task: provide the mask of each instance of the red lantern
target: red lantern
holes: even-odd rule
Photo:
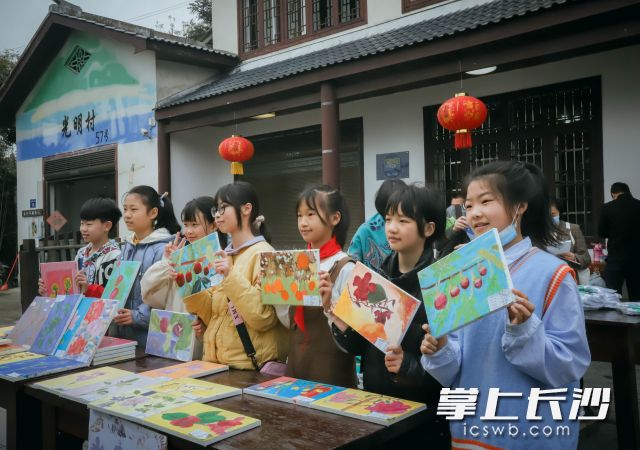
[[[247,139],[233,134],[231,137],[224,140],[220,143],[218,151],[221,157],[226,160],[231,162],[231,174],[236,175],[243,175],[243,167],[242,163],[252,158],[254,154],[254,145]]]
[[[455,140],[454,147],[458,150],[472,147],[471,130],[479,127],[486,120],[487,114],[487,109],[485,104],[480,100],[474,97],[468,96],[464,93],[457,93],[454,98],[450,98],[441,105],[437,113],[437,119],[441,126],[448,130],[455,131]]]

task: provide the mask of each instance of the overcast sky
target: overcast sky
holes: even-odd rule
[[[71,2],[81,7],[84,11],[124,21],[151,28],[155,28],[156,21],[164,25],[163,31],[168,31],[170,21],[169,16],[175,17],[176,29],[181,30],[183,21],[188,21],[192,16],[188,9],[189,1],[171,0],[72,0]],[[11,49],[22,52],[47,14],[49,5],[54,3],[49,0],[0,0],[0,51]]]

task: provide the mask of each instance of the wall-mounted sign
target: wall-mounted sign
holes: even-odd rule
[[[397,178],[409,178],[409,153],[407,150],[406,152],[402,152],[379,154],[376,155],[376,180],[383,180]]]
[[[29,208],[33,209],[36,208],[36,199],[30,199],[29,202]]]
[[[30,209],[28,210],[22,210],[22,217],[34,217],[43,216],[44,212],[43,209]]]

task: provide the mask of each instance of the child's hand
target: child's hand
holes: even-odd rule
[[[384,359],[387,370],[391,373],[399,373],[402,364],[404,353],[401,347],[392,345],[387,347],[387,351]]]
[[[430,333],[430,327],[428,324],[424,324],[422,327],[426,334],[425,335],[421,344],[420,349],[422,354],[429,355],[433,355],[443,347],[447,344],[447,336],[443,336],[437,339]]]
[[[516,289],[512,289],[512,292],[516,295],[515,302],[507,306],[510,325],[516,325],[521,324],[527,321],[531,316],[535,308],[535,305],[529,301],[527,295]]]
[[[88,284],[86,274],[82,271],[78,271],[76,275],[74,281],[77,286],[78,286],[78,290],[83,294],[86,290]]]
[[[44,282],[41,278],[39,278],[38,283],[38,295],[41,296],[46,296],[46,290],[47,292],[46,286]]]
[[[221,274],[225,277],[228,275],[233,265],[231,257],[226,254],[227,253],[222,250],[215,253],[215,255],[221,257],[214,260],[214,269],[217,273]]]
[[[129,325],[133,325],[133,315],[131,310],[123,308],[122,308],[118,310],[118,314],[114,317],[113,321],[118,325],[125,326]]]
[[[319,271],[319,291],[321,298],[324,310],[327,314],[331,311],[332,307],[331,297],[333,285],[330,279],[330,274],[326,271]]]
[[[454,224],[453,229],[454,231],[459,232],[464,231],[465,229],[468,225],[466,216],[459,216],[461,217],[457,218]]]
[[[192,322],[192,327],[194,331],[197,338],[201,338],[203,336],[206,329],[206,325],[204,323],[200,318],[196,318],[196,320]]]
[[[174,282],[177,278],[178,274],[173,268],[170,268],[168,274],[170,279],[174,280]]]
[[[164,255],[163,253],[164,258],[169,259],[174,252],[184,247],[186,242],[186,238],[182,237],[178,231],[175,238],[173,242],[166,245],[164,249]]]

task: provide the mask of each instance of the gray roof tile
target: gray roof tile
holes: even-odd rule
[[[368,37],[330,47],[324,49],[252,69],[241,71],[236,69],[223,78],[211,81],[160,100],[156,109],[160,109],[209,98],[230,92],[280,79],[321,68],[425,42],[495,23],[565,3],[572,0],[497,0],[489,2]]]

